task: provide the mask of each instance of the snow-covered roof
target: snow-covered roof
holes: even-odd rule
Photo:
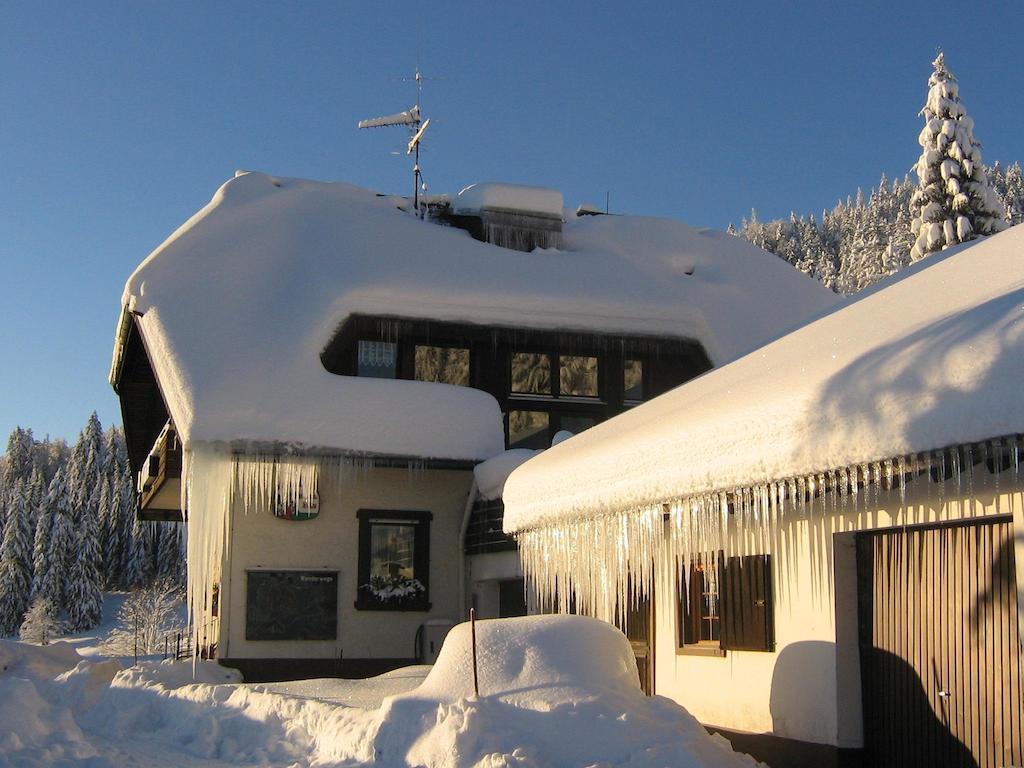
[[[563,197],[561,192],[554,189],[490,182],[470,185],[459,192],[452,204],[454,210],[458,213],[481,211],[485,209],[512,210],[530,214],[561,218],[563,213]]]
[[[511,474],[504,489],[506,531],[522,530],[562,520],[621,511],[709,492],[751,486],[1024,431],[1024,225],[982,241],[931,256],[872,289],[850,298],[843,306],[768,345],[546,451]]]
[[[277,443],[354,452],[446,458],[484,459],[502,451],[501,419],[495,401],[484,392],[444,385],[337,376],[324,370],[319,355],[345,320],[354,313],[467,322],[500,326],[697,338],[716,364],[735,356],[836,300],[834,295],[777,258],[734,237],[665,220],[601,216],[572,221],[564,228],[564,249],[515,252],[473,240],[465,231],[424,222],[396,208],[393,200],[353,186],[244,173],[225,183],[208,203],[149,256],[127,281],[123,303],[135,313],[171,415],[183,441]]]

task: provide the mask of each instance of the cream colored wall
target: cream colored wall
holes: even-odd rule
[[[518,551],[507,551],[474,555],[466,557],[467,579],[469,598],[466,604],[475,607],[477,619],[498,618],[500,611],[500,591],[499,582],[502,580],[523,578],[523,573]]]
[[[458,620],[459,602],[460,527],[473,472],[445,470],[372,469],[352,472],[344,479],[320,476],[320,516],[308,521],[291,521],[275,518],[269,511],[244,513],[236,504],[232,511],[221,592],[222,620],[218,657],[224,658],[337,658],[342,651],[345,658],[412,658],[415,632],[421,623],[434,617]],[[359,525],[356,512],[361,509],[428,511],[433,514],[430,530],[429,612],[356,611]],[[338,638],[334,641],[246,641],[246,571],[250,569],[291,569],[339,571]]]
[[[813,517],[787,521],[771,536],[776,650],[772,652],[728,651],[723,658],[676,654],[677,607],[673,603],[674,588],[663,582],[658,593],[656,628],[656,693],[678,701],[703,723],[739,731],[762,733],[844,747],[862,746],[854,531],[995,515],[1022,515],[1021,487],[1012,485],[1012,471],[1001,473],[998,488],[992,476],[980,468],[969,491],[965,480],[959,492],[954,483],[939,484],[917,481],[907,486],[906,502],[901,504],[899,491],[884,492],[868,512],[824,512],[816,505]]]

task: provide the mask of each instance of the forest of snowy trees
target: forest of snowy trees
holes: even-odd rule
[[[782,258],[841,294],[854,293],[910,264],[915,238],[912,229],[911,200],[918,186],[910,177],[891,181],[883,175],[879,184],[866,195],[858,189],[857,195],[822,213],[819,220],[813,215],[799,217],[792,213],[788,220],[759,221],[755,213],[732,232]],[[1019,162],[1005,168],[997,163],[987,169],[989,183],[1006,212],[1006,220],[1011,225],[1024,222],[1024,176]]]
[[[730,231],[784,259],[840,294],[852,294],[930,253],[982,236],[993,234],[1024,220],[1024,180],[1019,162],[1004,169],[999,163],[987,168],[982,161],[979,141],[974,134],[974,124],[960,100],[958,81],[945,65],[945,56],[941,51],[933,62],[925,104],[920,112],[925,124],[917,138],[922,150],[914,169],[919,180],[915,184],[909,177],[891,182],[884,176],[866,198],[860,189],[855,197],[822,213],[820,223],[813,216],[799,217],[792,213],[788,221],[758,222],[755,211],[737,230],[730,224]]]
[[[102,618],[102,592],[137,588],[160,578],[183,581],[185,564],[182,525],[173,523],[142,523],[135,514],[135,499],[123,435],[119,428],[104,430],[94,412],[72,448],[63,441],[36,440],[30,429],[16,428],[9,437],[5,454],[0,459],[0,637],[49,628],[44,634],[83,632],[96,626]]]

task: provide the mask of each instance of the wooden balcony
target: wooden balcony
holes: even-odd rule
[[[182,448],[172,424],[168,422],[158,437],[149,455],[144,462],[139,476],[138,493],[139,502],[138,513],[140,519],[146,521],[182,521],[181,496]]]

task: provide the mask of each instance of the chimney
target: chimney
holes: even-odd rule
[[[446,217],[452,225],[467,230],[475,239],[501,247],[527,252],[537,248],[561,248],[563,197],[561,191],[545,188],[497,183],[481,183],[469,186],[462,190],[451,204],[451,211]]]

